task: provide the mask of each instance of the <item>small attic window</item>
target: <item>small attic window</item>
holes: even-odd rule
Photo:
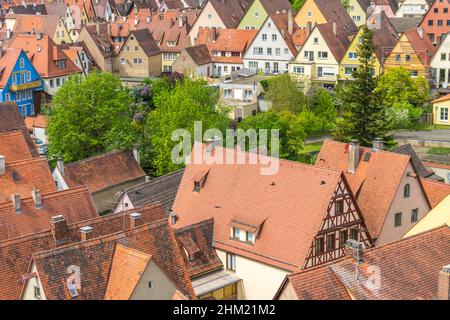
[[[193,191],[195,192],[199,192],[200,190],[200,182],[198,181],[194,181],[194,187]]]
[[[13,172],[12,173],[12,177],[14,182],[16,182],[20,180],[20,178],[17,172],[15,171]]]
[[[209,169],[198,172],[193,178],[194,184],[193,192],[199,192],[202,187],[204,186],[207,176],[209,172]]]
[[[71,282],[73,283],[69,283],[68,282],[67,287],[69,291],[70,296],[73,298],[74,298],[78,297],[78,293],[75,283]]]
[[[366,162],[368,162],[370,160],[371,154],[369,151],[368,154],[367,152],[364,156],[364,159],[362,159]]]

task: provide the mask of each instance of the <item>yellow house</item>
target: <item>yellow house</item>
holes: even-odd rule
[[[450,195],[445,198],[422,219],[407,233],[405,235],[403,238],[409,237],[441,226],[445,224],[450,227]]]
[[[337,32],[347,35],[352,35],[356,34],[358,30],[350,15],[349,14],[341,3],[341,0],[306,0],[305,2],[297,13],[294,20],[298,26],[311,30],[318,24],[330,23],[335,22],[337,25]]]
[[[384,68],[386,72],[392,69],[402,67],[406,69],[411,73],[411,77],[416,77],[421,76],[429,79],[429,73],[431,58],[435,50],[435,48],[428,37],[420,27],[416,29],[411,29],[403,32],[398,42],[386,59],[384,64]]]
[[[373,71],[376,76],[380,75],[383,71],[383,64],[384,58],[395,45],[397,41],[397,37],[395,32],[390,32],[387,28],[383,27],[379,29],[373,30],[373,38],[376,49],[373,58],[374,69]],[[354,70],[358,68],[360,64],[358,54],[358,47],[362,40],[362,36],[364,28],[361,26],[356,36],[352,40],[349,47],[347,49],[340,62],[339,71],[339,75],[338,77],[340,81],[352,80],[352,74]]]
[[[450,107],[450,94],[449,94],[437,99],[432,102],[433,106],[433,123],[436,124],[446,125],[450,125],[449,119]]]
[[[348,5],[346,9],[349,14],[357,27],[359,27],[363,25],[365,25],[367,18],[367,13],[366,15],[367,10],[370,6],[371,1],[369,0],[348,0]]]

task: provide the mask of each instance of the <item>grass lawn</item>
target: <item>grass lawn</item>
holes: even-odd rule
[[[301,151],[301,154],[307,154],[316,151],[320,151],[321,148],[323,144],[323,142],[314,142],[316,143],[307,144],[306,143]]]
[[[426,152],[429,154],[445,155],[449,155],[450,153],[450,148],[442,147],[432,147]]]
[[[429,131],[434,130],[449,130],[450,128],[450,126],[446,125],[442,125],[426,124],[428,125],[423,125],[417,126],[416,130],[425,130]]]

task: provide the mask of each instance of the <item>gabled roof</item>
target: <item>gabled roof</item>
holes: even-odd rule
[[[3,133],[18,130],[26,126],[25,125],[23,118],[19,113],[18,106],[16,102],[0,102],[0,118],[3,121],[0,121],[0,133]]]
[[[29,116],[25,117],[25,124],[27,128],[27,129],[31,130],[34,128],[42,128],[46,129],[48,126],[48,120],[46,116],[44,115],[38,115],[34,116]]]
[[[415,28],[419,25],[421,21],[421,17],[389,17],[389,22],[393,25],[398,34],[410,29]]]
[[[359,281],[355,275],[356,266],[353,257],[345,257],[331,263],[310,270],[306,270],[287,276],[299,300],[319,299],[372,300],[436,300],[438,296],[438,274],[450,259],[450,250],[448,250],[450,241],[450,227],[445,225],[438,228],[397,241],[363,251],[363,263],[359,265]],[[372,290],[366,284],[373,279],[374,273],[373,265],[380,269],[376,274],[380,277],[379,282],[381,286]]]
[[[114,46],[114,42],[112,41],[110,31],[107,23],[103,23],[93,24],[92,23],[83,26],[83,30],[88,33],[91,38],[99,51],[106,59],[115,55]],[[98,26],[99,33],[97,33],[97,28]],[[127,34],[123,35],[126,36]]]
[[[450,99],[450,94],[447,94],[432,101],[432,103],[436,103],[445,101],[449,101]]]
[[[292,37],[296,32],[298,28],[297,24],[296,24],[293,15],[292,18],[292,34],[289,33],[288,21],[290,12],[285,12],[287,13],[281,13],[269,15],[269,16],[277,27],[290,50],[294,57],[297,53],[297,49],[296,48]]]
[[[178,244],[188,272],[191,278],[222,268],[222,264],[213,246],[213,236],[214,224],[213,219],[203,221],[175,230],[175,234],[178,241]]]
[[[0,155],[4,156],[7,164],[16,161],[34,158],[31,152],[30,147],[28,143],[22,130],[5,133],[0,133]]]
[[[374,2],[376,6],[387,6],[391,7],[393,13],[395,14],[398,9],[398,4],[397,0],[375,0]]]
[[[188,295],[191,299],[195,299],[195,294],[175,239],[174,233],[166,219],[143,225],[121,232],[75,244],[69,245],[53,250],[33,255],[33,261],[36,267],[46,298],[52,300],[68,300],[72,298],[66,285],[67,273],[67,267],[74,265],[78,265],[83,272],[81,288],[78,292],[77,300],[98,300],[103,299],[107,288],[109,271],[112,266],[115,248],[117,244],[122,244],[151,256],[175,281],[178,287],[182,289],[184,294]]]
[[[16,300],[20,298],[23,283],[22,282],[21,276],[26,274],[33,254],[36,253],[53,249],[57,247],[53,234],[51,230],[47,230],[36,234],[8,240],[0,241],[0,299]],[[76,243],[81,241],[80,227],[89,226],[93,227],[92,234],[93,237],[99,237],[129,229],[130,227],[130,219],[128,215],[133,212],[137,212],[141,213],[142,223],[147,223],[159,220],[164,218],[164,210],[158,205],[154,204],[141,208],[137,208],[132,211],[127,211],[112,215],[108,215],[68,225],[66,240],[65,244]],[[59,213],[64,215],[64,211]]]
[[[415,168],[417,172],[421,178],[425,178],[435,173],[431,170],[428,170],[424,165],[415,151],[413,147],[409,144],[405,144],[395,149],[393,152],[410,156]]]
[[[264,161],[279,161],[279,168],[276,173],[267,175],[261,174],[261,168],[267,168],[267,165],[249,163],[250,154],[235,150],[216,147],[216,150],[228,150],[235,158],[242,157],[246,160],[244,164],[187,164],[173,207],[173,210],[177,216],[176,228],[181,228],[203,220],[214,219],[214,244],[216,248],[287,270],[292,270],[303,267],[310,246],[319,229],[337,185],[342,178],[341,172],[321,168],[295,162],[267,157]],[[230,239],[230,223],[237,214],[244,216],[249,220],[263,220],[254,244],[250,245]],[[203,179],[203,184],[198,193],[193,191],[195,177],[206,169],[208,173]],[[197,148],[203,148],[196,144],[191,156],[203,151]]]
[[[160,202],[167,211],[171,210],[184,170],[185,169],[181,169],[174,172],[137,185],[124,190],[122,196],[126,195],[133,204],[134,207],[149,204],[155,202]]]
[[[37,189],[44,193],[48,193],[56,191],[56,187],[46,157],[41,157],[35,158],[11,162],[6,165],[6,171],[4,175],[0,176],[0,203],[9,202],[12,194],[17,193],[23,198],[30,197],[31,191]]]
[[[47,13],[45,4],[38,4],[34,4],[25,6],[23,5],[18,5],[9,7],[9,12],[11,12],[15,14],[23,14],[34,15],[39,14],[46,15]]]
[[[149,31],[150,30],[144,29],[141,29],[137,30],[131,31],[130,35],[132,34],[138,42],[147,56],[148,57],[159,54],[161,53],[159,48],[153,37]]]
[[[324,17],[328,23],[333,22],[337,22],[337,33],[343,33],[346,35],[356,34],[358,30],[353,20],[346,10],[342,4],[340,0],[314,0],[315,3]]]
[[[36,34],[40,32],[48,36],[52,37],[55,35],[56,29],[60,21],[62,21],[60,15],[40,15],[20,14],[16,14],[12,15],[8,14],[4,19],[14,19],[15,23],[12,32],[18,34],[29,34],[33,32]],[[3,27],[6,31],[6,22]]]
[[[268,15],[274,14],[278,11],[282,12],[283,10],[287,11],[290,10],[294,11],[291,5],[289,0],[259,0],[261,4],[265,10]],[[248,5],[249,9],[250,5]]]
[[[392,50],[398,42],[398,33],[393,25],[384,11],[382,11],[379,13],[371,16],[367,22],[367,27],[373,31],[373,40],[376,47],[375,49],[375,53],[379,62],[383,63],[386,57],[390,54]]]
[[[210,63],[212,63],[212,58],[209,51],[207,46],[204,44],[200,44],[202,45],[198,45],[185,48],[186,53],[187,53],[198,66]]]
[[[403,33],[408,39],[412,47],[417,55],[424,66],[429,66],[432,57],[434,52],[435,52],[436,48],[432,43],[429,37],[425,34],[423,30],[421,36],[418,31],[415,27],[414,29],[404,31]]]
[[[338,63],[342,58],[350,44],[348,37],[343,33],[339,33],[335,34],[333,30],[333,23],[327,23],[325,24],[320,24],[316,25],[316,29],[317,28],[327,44],[328,47]]]
[[[370,6],[371,4],[371,0],[357,0],[358,3],[364,11],[365,12],[367,12],[367,10]]]
[[[9,80],[15,65],[20,55],[22,50],[19,48],[7,48],[3,49],[3,52],[0,58],[0,88],[4,88],[7,84],[8,80]]]
[[[63,52],[61,48],[54,43],[50,36],[45,35],[44,34],[40,40],[36,35],[29,35],[21,34],[15,36],[10,46],[16,48],[21,48],[26,52],[34,67],[40,75],[41,77],[46,78],[56,77],[73,74],[74,73],[81,73],[81,71],[67,55]],[[56,64],[58,60],[65,60],[65,68],[59,68]]]
[[[360,160],[358,165],[354,174],[348,173],[348,165],[349,161],[348,148],[347,144],[326,139],[317,157],[315,165],[320,167],[343,171],[351,188],[352,192],[356,195],[359,206],[364,215],[365,221],[372,238],[377,238],[380,232],[403,175],[409,163],[411,163],[411,156],[391,152],[383,151],[372,152],[371,148],[359,147]],[[365,156],[370,153],[370,157],[368,161],[363,160]]]
[[[67,4],[64,2],[54,2],[50,4],[45,4],[45,9],[48,15],[57,15],[61,17],[65,18],[67,8]]]
[[[98,214],[88,189],[85,186],[77,188],[44,194],[42,194],[42,208],[36,208],[36,205],[30,193],[27,198],[21,200],[21,211],[17,213],[12,203],[8,202],[0,205],[0,240],[4,240],[38,233],[50,229],[51,225],[50,221],[53,216],[63,214],[69,223],[75,223],[97,217]]]
[[[146,174],[142,169],[137,161],[134,159],[132,151],[114,151],[71,163],[64,166],[64,170],[63,177],[65,181],[70,188],[86,184],[91,192],[96,192],[112,186],[131,181],[145,176]]]
[[[227,29],[232,29],[237,27],[247,8],[251,5],[252,0],[209,0],[209,1],[219,16],[223,23]]]
[[[441,201],[449,195],[450,195],[450,185],[442,182],[434,181],[436,180],[425,179],[421,179],[421,181],[428,199],[429,199],[432,208],[436,207]]]

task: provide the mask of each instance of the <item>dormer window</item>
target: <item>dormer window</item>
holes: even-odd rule
[[[176,45],[176,41],[168,41],[167,44],[168,47],[175,47]]]
[[[200,190],[200,182],[198,181],[194,181],[194,190],[192,191],[196,192],[199,192]]]
[[[197,194],[204,185],[209,171],[209,169],[198,172],[194,177],[193,180],[194,184],[193,188],[193,192],[197,192]]]
[[[258,217],[240,216],[236,216],[230,221],[231,233],[230,238],[233,240],[243,242],[252,245],[254,244],[262,225],[266,219],[265,217]]]
[[[56,64],[59,69],[62,69],[66,67],[66,60],[64,59],[60,60],[58,60],[57,59]]]

